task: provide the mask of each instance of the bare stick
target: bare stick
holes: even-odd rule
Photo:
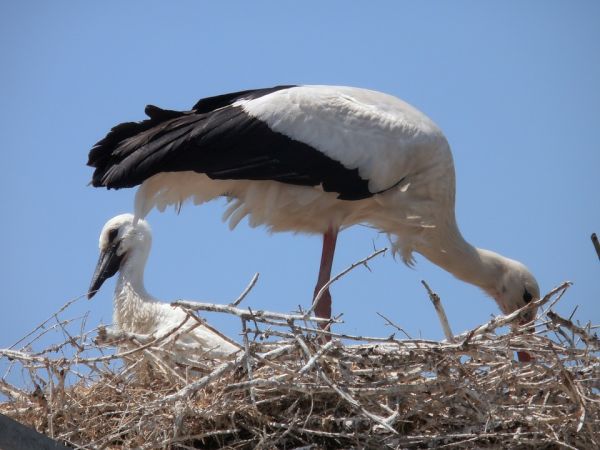
[[[178,331],[188,321],[190,317],[186,315],[186,318],[179,324],[174,327],[166,333],[155,338],[151,341],[141,346],[135,348],[131,350],[124,352],[106,356],[89,358],[79,358],[77,362],[87,363],[91,363],[103,361],[107,361],[118,358],[122,358],[130,355],[144,350],[160,342],[165,340],[172,335]],[[102,340],[101,333],[99,333],[100,340]],[[105,333],[106,337],[109,334]]]
[[[359,266],[363,265],[368,268],[367,262],[377,256],[387,251],[387,247],[376,251],[367,257],[361,260],[354,263],[350,266],[329,280],[319,291],[315,297],[311,308],[307,310],[304,320],[314,320],[307,317],[314,312],[324,294],[331,285],[352,270]]]
[[[311,356],[307,363],[298,371],[298,375],[301,375],[309,371],[328,350],[334,345],[339,345],[334,341],[329,341],[318,350],[315,354]]]
[[[209,374],[203,377],[197,381],[189,384],[177,392],[154,402],[155,406],[159,406],[187,398],[194,393],[222,375],[240,366],[246,358],[245,352],[234,360],[221,364]]]
[[[596,337],[590,335],[582,328],[577,326],[570,320],[564,318],[552,311],[549,311],[545,314],[556,324],[567,328],[574,333],[580,336],[581,339],[588,345],[596,349],[600,349],[600,340]]]
[[[487,333],[512,322],[526,312],[533,310],[547,303],[554,295],[558,293],[559,297],[571,286],[571,282],[565,282],[554,288],[541,299],[530,303],[523,307],[507,315],[496,317],[468,333],[467,338],[463,341],[462,345],[465,345],[472,338]]]
[[[186,314],[194,320],[200,325],[217,335],[231,344],[241,349],[242,347],[236,342],[232,339],[221,332],[209,324],[203,319],[199,317],[191,311],[181,306],[178,307],[183,310]],[[188,332],[190,331],[185,331]]]
[[[293,321],[310,320],[315,322],[326,323],[336,319],[328,319],[316,317],[306,317],[306,315],[277,313],[261,310],[249,312],[247,309],[242,309],[227,305],[211,303],[198,302],[183,300],[179,300],[170,304],[173,306],[182,306],[194,311],[202,310],[214,312],[222,312],[232,314],[247,320],[251,320],[264,321],[261,319],[272,319],[286,322]],[[278,324],[282,325],[286,324]]]
[[[28,353],[10,349],[0,349],[0,356],[3,356],[9,359],[15,359],[29,362],[46,363],[48,362],[48,358],[40,356],[35,356]]]
[[[22,390],[15,386],[13,386],[0,378],[0,392],[1,392],[14,400],[28,399],[29,394],[23,390]]]
[[[243,340],[246,358],[245,357],[246,368],[248,376],[249,381],[252,381],[253,377],[251,356],[250,351],[248,333],[248,329],[246,324],[247,320],[241,317],[242,326]],[[256,398],[254,388],[250,386],[250,397],[253,404],[256,409]]]
[[[165,448],[169,448],[169,444],[185,441],[200,440],[210,437],[219,435],[223,435],[234,434],[240,432],[240,429],[234,428],[232,429],[228,429],[209,432],[204,433],[200,434],[189,435],[179,436],[163,441],[160,445],[160,447]]]
[[[452,343],[456,342],[448,321],[445,311],[442,306],[440,298],[438,294],[432,291],[428,284],[423,280],[420,281],[426,289],[428,293],[430,299],[433,304],[443,329],[445,335],[448,342]]]
[[[385,316],[378,312],[376,313],[385,320],[391,326],[404,334],[407,338],[408,339],[412,339],[412,337],[401,327],[395,323]]]
[[[383,427],[388,431],[394,434],[397,434],[397,431],[390,426],[385,419],[375,414],[370,412],[363,407],[362,404],[355,399],[347,392],[346,392],[332,381],[329,378],[324,371],[319,371],[319,375],[323,380],[327,384],[343,399],[347,402],[353,407],[358,409],[366,416]]]
[[[43,328],[45,324],[54,318],[57,318],[58,315],[73,303],[86,297],[87,293],[75,298],[65,303],[59,310],[54,313],[44,321],[41,323],[29,333],[10,346],[11,349],[21,342],[28,338],[28,337],[32,335],[41,328]]]
[[[244,290],[240,295],[234,302],[230,303],[230,307],[231,306],[235,307],[239,305],[255,285],[259,277],[259,273],[257,271],[253,277],[250,282]]]
[[[296,329],[306,332],[324,335],[325,336],[364,342],[387,343],[393,344],[397,348],[400,346],[410,348],[419,348],[420,345],[439,348],[442,344],[436,341],[421,339],[400,340],[390,337],[382,337],[360,336],[321,330],[314,328],[305,327],[300,325],[295,325]],[[290,333],[284,333],[272,330],[268,333],[275,336],[290,337]]]
[[[591,238],[593,244],[599,259],[600,259],[600,243],[596,233],[592,233]]]

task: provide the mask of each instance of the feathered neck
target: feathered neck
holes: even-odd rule
[[[459,279],[479,287],[491,296],[497,297],[498,281],[502,277],[502,273],[506,266],[504,257],[491,251],[474,247],[463,238],[455,223],[452,223],[443,230],[437,229],[432,230],[431,235],[416,250],[435,264],[441,267]]]
[[[137,248],[131,250],[122,261],[115,290],[114,303],[114,312],[113,319],[114,323],[123,329],[129,330],[138,320],[138,315],[147,309],[141,306],[145,303],[153,303],[157,301],[146,291],[144,283],[144,272],[149,252],[149,248]]]

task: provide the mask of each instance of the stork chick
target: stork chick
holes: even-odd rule
[[[122,214],[111,219],[104,225],[99,238],[100,256],[89,288],[88,299],[92,298],[106,280],[119,272],[115,291],[113,321],[118,329],[139,334],[160,336],[171,331],[186,320],[186,313],[181,309],[156,300],[145,290],[143,278],[145,265],[149,254],[152,240],[150,227],[145,220],[139,220],[135,225],[133,214]],[[188,320],[178,332],[176,351],[192,351],[194,357],[221,358],[227,357],[241,349],[234,342],[194,320]]]

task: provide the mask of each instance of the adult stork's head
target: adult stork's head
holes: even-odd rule
[[[491,293],[500,307],[504,314],[508,314],[527,305],[533,301],[540,299],[540,292],[538,284],[535,278],[527,268],[521,263],[511,259],[505,258],[502,274],[498,280],[497,288]],[[535,318],[538,309],[532,309],[525,313],[517,324],[522,325],[532,322]],[[522,362],[528,362],[533,361],[533,358],[527,351],[517,351],[518,359]],[[533,331],[533,325],[530,330]]]
[[[139,220],[134,225],[134,216],[130,214],[123,214],[112,218],[103,227],[99,239],[100,256],[88,292],[88,299],[92,298],[106,280],[127,266],[141,274],[143,270],[150,248],[152,239],[150,225],[144,220]]]
[[[540,298],[540,292],[538,284],[535,278],[527,268],[526,266],[519,262],[511,259],[502,257],[502,266],[499,270],[499,275],[497,278],[496,285],[493,290],[489,292],[495,299],[504,314],[508,314],[527,305],[531,302]],[[535,319],[536,310],[531,310],[523,315],[521,323],[528,323]]]

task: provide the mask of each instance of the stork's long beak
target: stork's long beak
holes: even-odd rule
[[[111,245],[100,253],[99,259],[94,273],[91,282],[87,297],[91,299],[96,293],[107,279],[115,275],[119,269],[123,255],[119,256],[117,253],[118,243],[116,243]]]

